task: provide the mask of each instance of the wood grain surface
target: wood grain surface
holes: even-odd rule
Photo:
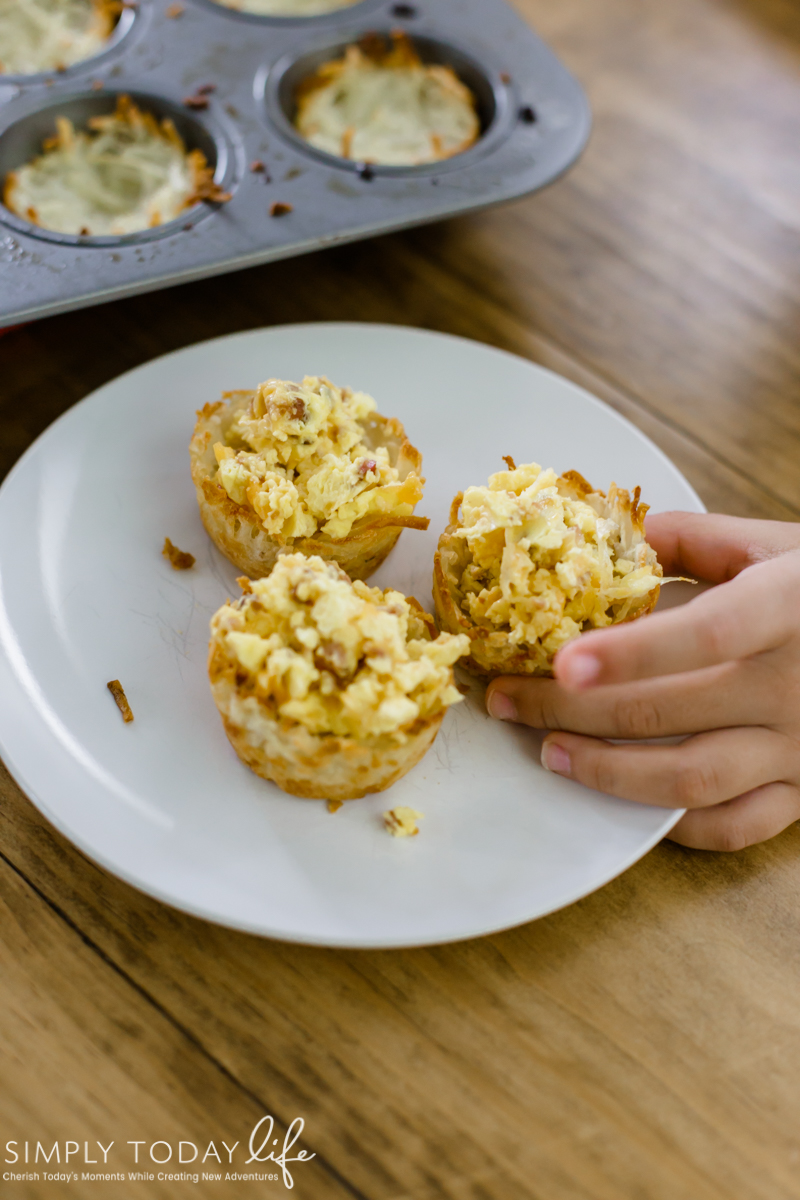
[[[317,1157],[293,1171],[299,1200],[786,1200],[800,1197],[800,827],[740,855],[714,856],[663,844],[604,890],[550,918],[482,940],[432,949],[384,952],[333,951],[283,945],[224,930],[171,910],[104,873],[63,840],[2,771],[0,781],[0,1122],[6,1139],[233,1142],[271,1112],[279,1135],[298,1114],[307,1121],[302,1143]],[[792,0],[518,0],[518,7],[587,87],[596,120],[590,145],[576,168],[546,191],[494,211],[31,324],[0,338],[0,468],[4,472],[51,421],[93,388],[160,353],[228,332],[294,320],[349,319],[414,324],[483,340],[544,363],[590,389],[637,424],[675,460],[712,510],[800,520],[800,165],[800,7]],[[284,1195],[283,1183],[51,1183],[3,1183],[9,1197]]]

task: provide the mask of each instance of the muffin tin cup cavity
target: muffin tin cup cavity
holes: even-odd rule
[[[117,91],[83,93],[55,100],[21,118],[0,133],[0,190],[9,172],[20,168],[41,154],[44,140],[54,135],[57,116],[65,116],[79,129],[85,128],[90,118],[114,112],[119,94],[129,96],[140,109],[151,113],[160,121],[167,116],[172,120],[188,151],[199,149],[213,169],[215,182],[224,189],[231,190],[233,179],[233,157],[225,134],[215,121],[201,121],[184,107],[163,97],[122,87]],[[154,227],[129,234],[109,236],[76,235],[57,232],[29,222],[0,203],[0,219],[8,226],[43,240],[74,246],[111,246],[135,244],[169,236],[210,216],[217,206],[206,202],[198,202],[183,210],[177,218]]]
[[[0,86],[8,84],[17,86],[46,85],[56,80],[67,80],[81,73],[92,72],[106,67],[110,61],[126,50],[131,37],[139,34],[145,18],[143,12],[138,8],[124,8],[121,13],[111,34],[105,43],[104,47],[91,57],[77,61],[61,71],[50,70],[26,74],[0,73]]]
[[[312,22],[315,26],[336,24],[344,21],[351,21],[381,6],[381,0],[356,0],[341,8],[318,13],[300,14],[264,14],[248,11],[243,8],[233,8],[213,0],[194,0],[195,5],[235,20],[282,27],[308,27]]]
[[[489,151],[508,134],[511,123],[511,108],[509,89],[499,72],[481,65],[477,56],[451,43],[414,33],[411,38],[414,47],[425,65],[449,66],[475,97],[481,132],[476,142],[466,150],[438,161],[405,166],[369,163],[369,175],[400,176],[435,175],[463,168]],[[322,64],[342,57],[349,46],[374,33],[389,41],[391,34],[390,28],[368,29],[360,28],[334,41],[328,40],[299,55],[286,55],[271,68],[265,68],[256,81],[256,91],[262,93],[268,119],[295,147],[316,159],[336,167],[363,174],[365,164],[329,153],[309,143],[295,127],[297,89],[303,81],[314,74]]]

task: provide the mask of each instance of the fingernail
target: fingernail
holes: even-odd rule
[[[498,690],[493,690],[488,697],[487,705],[490,716],[496,719],[506,721],[516,721],[518,716],[516,707],[512,700],[504,693]]]
[[[560,681],[568,686],[578,688],[587,687],[596,681],[601,671],[601,662],[593,655],[585,654],[574,654],[568,658],[558,673]]]
[[[571,765],[569,753],[562,746],[557,743],[546,741],[543,745],[541,755],[542,766],[548,771],[567,776],[571,775]]]

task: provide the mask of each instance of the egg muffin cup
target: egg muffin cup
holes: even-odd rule
[[[417,722],[407,732],[405,741],[401,744],[389,735],[372,738],[313,733],[300,725],[289,723],[245,701],[237,684],[235,665],[217,645],[212,645],[208,667],[213,697],[221,715],[226,735],[241,761],[263,779],[273,782],[285,792],[301,798],[335,800],[355,799],[386,790],[411,770],[425,755],[435,739],[446,710]]]
[[[466,151],[476,143],[482,131],[476,96],[449,65],[424,62],[407,33],[393,29],[388,41],[379,33],[370,33],[345,48],[344,55],[321,64],[314,73],[303,79],[297,87],[294,126],[304,140],[317,149],[340,158],[385,166],[413,166],[444,161]]]
[[[513,642],[508,628],[494,629],[475,622],[465,609],[461,580],[473,560],[467,538],[456,532],[463,526],[459,515],[464,493],[458,493],[451,504],[450,522],[442,534],[434,557],[433,594],[435,609],[440,628],[454,634],[465,634],[470,640],[470,652],[459,664],[473,674],[489,678],[508,674],[552,677],[555,653],[549,653],[541,643]],[[620,549],[626,553],[633,553],[638,545],[644,565],[663,582],[663,571],[652,548],[645,542],[644,519],[649,507],[639,502],[640,488],[635,489],[633,496],[612,484],[607,495],[594,489],[577,471],[567,471],[557,479],[559,490],[580,501],[592,495],[600,517],[616,522],[620,531]],[[657,604],[660,592],[660,582],[643,596],[630,601],[611,617],[611,624],[630,622],[651,613]]]
[[[86,61],[101,53],[113,32],[122,10],[121,0],[68,0],[54,6],[37,0],[28,0],[27,4],[7,4],[2,14],[3,49],[0,64],[0,79],[4,75],[33,75],[49,71],[63,71],[72,66]]]
[[[437,634],[434,619],[413,599],[352,583],[335,565],[296,554],[282,558],[280,568],[267,580],[240,580],[244,593],[238,602],[224,606],[212,619],[208,666],[211,690],[229,740],[241,761],[257,774],[293,796],[344,802],[387,789],[419,762],[434,741],[448,707],[462,699],[453,679],[452,663],[467,649],[466,639]],[[302,591],[310,578],[325,606],[332,586],[351,603],[338,617],[338,633],[331,630],[331,606],[327,603],[325,619],[314,625],[315,600]],[[344,645],[322,639],[309,649],[319,628],[331,638],[350,636],[358,646],[348,666]],[[370,656],[393,664],[381,674],[371,669]],[[381,642],[380,619],[389,622],[390,634]],[[392,644],[405,619],[405,641]],[[439,642],[441,654],[422,648]],[[276,593],[282,596],[283,610],[273,603]],[[248,631],[261,628],[263,641]],[[262,647],[251,660],[253,642]],[[246,644],[238,650],[237,636]]]
[[[93,115],[83,128],[76,128],[68,117],[60,115],[55,118],[56,133],[44,140],[42,152],[20,167],[7,173],[2,188],[2,202],[12,213],[38,227],[55,233],[87,236],[126,236],[171,222],[200,201],[223,203],[231,198],[214,181],[214,172],[201,149],[188,150],[171,117],[158,118],[150,111],[139,107],[129,94],[120,93],[113,112]],[[141,185],[134,202],[126,196],[133,178]]]
[[[271,572],[280,553],[295,551],[336,563],[353,579],[366,579],[378,568],[392,550],[404,528],[423,530],[428,528],[429,518],[388,514],[372,516],[353,526],[349,534],[342,538],[333,538],[321,532],[309,537],[283,539],[267,532],[253,509],[232,499],[216,479],[217,463],[213,448],[216,443],[226,441],[227,432],[239,413],[247,407],[253,394],[250,390],[226,393],[226,400],[207,405],[200,411],[190,446],[191,471],[202,521],[214,544],[235,565],[253,579],[265,576]],[[391,465],[397,469],[401,482],[413,473],[420,476],[423,456],[408,440],[401,421],[374,413],[364,421],[364,442],[370,450],[382,446],[389,450]]]

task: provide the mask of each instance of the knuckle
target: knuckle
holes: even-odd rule
[[[729,819],[720,825],[713,840],[713,849],[724,852],[735,853],[748,847],[752,842],[743,823],[734,819]]]
[[[713,618],[708,617],[703,621],[698,630],[698,639],[706,653],[715,660],[723,660],[727,657],[729,648],[735,640],[733,622],[722,614],[715,613]]]
[[[657,706],[652,700],[642,697],[625,697],[615,702],[612,715],[613,725],[621,736],[634,739],[645,739],[659,736],[662,729],[662,720]]]
[[[536,719],[531,721],[537,728],[558,731],[563,730],[563,723],[560,717],[558,699],[555,688],[550,686],[536,689],[533,695],[532,710],[529,717]]]
[[[715,801],[719,795],[719,783],[713,764],[688,762],[681,765],[676,771],[672,785],[673,796],[677,806],[683,808],[692,808],[703,807]]]
[[[587,783],[597,790],[606,794],[615,795],[618,784],[617,774],[610,754],[601,749],[588,756],[585,774]]]

